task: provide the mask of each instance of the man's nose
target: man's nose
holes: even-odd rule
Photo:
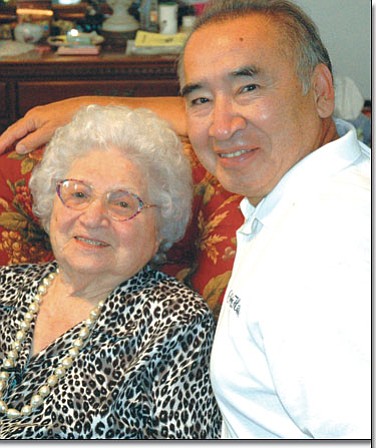
[[[232,103],[232,102],[222,98],[215,99],[212,115],[212,118],[209,130],[209,135],[219,141],[229,139],[239,130],[245,129],[246,125],[246,120]]]

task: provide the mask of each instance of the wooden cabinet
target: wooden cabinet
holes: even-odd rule
[[[179,90],[176,72],[176,56],[171,55],[157,56],[127,56],[123,54],[104,52],[97,56],[59,56],[52,52],[40,55],[36,50],[22,55],[0,59],[0,133],[13,122],[24,115],[29,109],[35,106],[71,97],[83,95],[140,96],[172,96],[177,95]]]

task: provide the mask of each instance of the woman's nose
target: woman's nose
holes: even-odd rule
[[[109,222],[110,218],[106,207],[105,202],[102,198],[94,198],[88,205],[85,209],[81,215],[81,218],[87,226],[94,227],[98,226],[103,225]]]
[[[216,100],[215,103],[212,114],[212,118],[209,130],[209,135],[219,141],[223,140],[227,140],[233,136],[236,132],[240,130],[245,129],[246,125],[246,120],[236,109],[231,103],[232,102],[224,100]]]

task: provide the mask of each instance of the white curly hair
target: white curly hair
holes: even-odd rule
[[[33,171],[29,184],[34,203],[33,210],[48,234],[57,180],[63,180],[74,161],[94,149],[103,151],[104,158],[109,147],[114,146],[121,150],[126,158],[137,165],[148,185],[149,200],[158,206],[158,229],[161,242],[156,259],[184,235],[191,213],[193,192],[190,162],[184,153],[182,144],[179,138],[166,121],[161,119],[151,111],[143,108],[131,109],[127,107],[111,105],[106,106],[88,105],[79,110],[68,124],[57,129],[46,148],[42,161]]]

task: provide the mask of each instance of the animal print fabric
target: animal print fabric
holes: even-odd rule
[[[147,267],[123,283],[111,293],[85,345],[71,367],[45,400],[44,404],[29,416],[13,420],[0,415],[0,439],[202,439],[219,437],[221,418],[211,389],[209,377],[209,360],[215,324],[211,312],[201,297],[175,279]],[[0,360],[5,359],[20,324],[42,278],[57,268],[56,262],[39,265],[4,266],[0,270]],[[30,358],[34,322],[33,321],[17,361],[18,372],[13,374],[4,398],[9,407],[20,409],[45,382],[69,349],[82,324],[73,327],[40,353]]]

